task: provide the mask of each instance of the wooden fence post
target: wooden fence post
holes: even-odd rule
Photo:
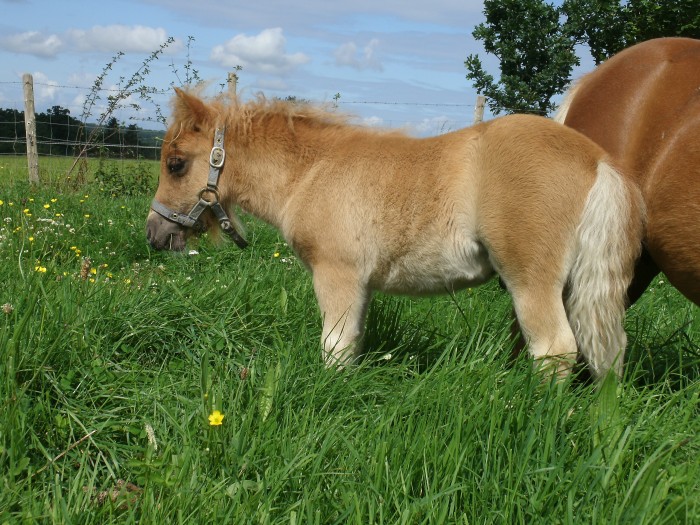
[[[473,124],[475,125],[483,121],[483,117],[486,97],[482,95],[478,95],[476,101],[474,112],[474,117]]]
[[[227,78],[228,88],[231,95],[235,96],[237,92],[237,88],[238,76],[235,72],[229,72]]]
[[[23,82],[24,102],[25,110],[24,114],[25,120],[26,142],[29,180],[32,183],[39,183],[38,155],[36,135],[36,125],[34,100],[33,79],[32,75],[28,73],[23,75]]]

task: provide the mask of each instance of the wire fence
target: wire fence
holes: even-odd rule
[[[35,116],[36,132],[35,138],[39,157],[74,157],[79,155],[120,160],[142,159],[155,160],[160,159],[160,148],[165,131],[161,108],[167,108],[172,95],[172,89],[149,89],[146,98],[135,92],[126,96],[120,87],[100,89],[35,81],[34,88],[40,105]],[[479,103],[467,103],[365,100],[337,100],[333,103],[339,110],[355,116],[355,122],[364,125],[385,128],[399,128],[415,135],[422,136],[441,134],[471,125]],[[1,103],[0,114],[0,158],[27,155],[27,141],[22,94],[22,82],[0,82],[0,84],[17,85],[17,98],[8,104]],[[110,101],[120,97],[119,105],[112,106],[108,119],[100,118],[110,107]],[[90,96],[94,97],[90,107],[85,101]],[[100,120],[101,124],[89,123]]]

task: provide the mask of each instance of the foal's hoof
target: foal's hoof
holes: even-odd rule
[[[358,360],[358,356],[351,350],[345,350],[347,351],[335,352],[324,352],[323,358],[326,368],[333,368],[339,371],[341,371],[349,368],[356,364]]]

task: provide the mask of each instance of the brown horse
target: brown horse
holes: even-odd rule
[[[664,38],[647,41],[624,50],[578,81],[565,99],[556,119],[583,133],[602,146],[625,171],[634,178],[642,191],[647,207],[647,227],[643,254],[638,264],[629,293],[631,302],[636,301],[659,271],[663,271],[674,286],[690,300],[700,305],[700,41],[686,38]]]
[[[310,271],[323,319],[322,342],[326,364],[340,366],[353,362],[358,355],[368,303],[374,290],[419,295],[446,292],[480,284],[497,272],[512,295],[517,316],[532,356],[566,376],[580,350],[598,378],[612,368],[619,374],[626,340],[623,324],[626,292],[641,245],[643,205],[638,190],[614,169],[601,148],[576,131],[538,116],[510,116],[434,138],[418,139],[393,132],[379,132],[348,124],[337,115],[317,108],[261,99],[243,104],[239,99],[206,101],[189,92],[176,91],[173,120],[164,140],[159,186],[147,222],[147,238],[156,249],[183,249],[190,233],[215,228],[217,220],[239,245],[246,245],[231,222],[234,204],[277,227]]]

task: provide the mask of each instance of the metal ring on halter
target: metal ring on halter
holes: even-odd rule
[[[218,202],[219,202],[219,193],[217,188],[206,187],[201,189],[198,193],[198,198],[206,203],[210,206]],[[207,200],[202,196],[206,193],[212,193],[215,198],[212,200]]]

